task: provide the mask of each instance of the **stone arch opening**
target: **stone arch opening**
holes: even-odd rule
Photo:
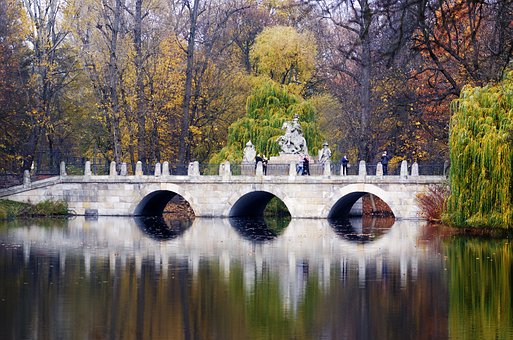
[[[388,204],[378,196],[372,193],[361,191],[355,191],[347,194],[338,199],[329,212],[328,217],[330,219],[346,219],[352,216],[378,216],[395,217],[390,205]],[[356,205],[357,201],[359,205]]]
[[[290,215],[290,210],[283,201],[273,194],[269,192],[263,191],[255,191],[244,194],[234,203],[229,212],[229,217],[240,217],[261,218],[264,216],[264,212],[272,199],[279,200],[279,203],[282,203],[285,208],[288,212],[289,217]]]
[[[165,214],[172,214],[181,219],[190,219],[194,218],[194,211],[188,201],[184,197],[177,193],[169,190],[157,190],[146,195],[136,207],[134,213],[135,216],[162,216]]]

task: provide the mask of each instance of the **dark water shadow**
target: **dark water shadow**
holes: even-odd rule
[[[392,217],[364,217],[362,218],[357,218],[329,219],[329,224],[340,238],[357,243],[367,243],[375,241],[390,231],[396,220]]]
[[[151,238],[160,241],[172,240],[182,235],[192,224],[193,220],[175,220],[167,219],[162,216],[138,216],[133,218],[137,225],[143,232],[145,234]]]
[[[290,222],[290,217],[271,218],[265,217],[231,217],[229,220],[231,225],[237,232],[240,236],[247,240],[258,243],[261,242],[268,242],[274,240],[283,232]]]

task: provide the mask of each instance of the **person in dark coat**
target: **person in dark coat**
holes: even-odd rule
[[[260,154],[258,154],[255,159],[255,169],[256,169],[259,162],[263,162],[263,159]]]
[[[343,176],[347,176],[347,169],[349,161],[346,155],[344,155],[341,161],[342,169],[342,174]]]
[[[309,166],[309,161],[307,156],[306,155],[303,159],[303,175],[310,175]]]
[[[388,163],[390,158],[387,153],[387,151],[384,151],[381,157],[381,162],[383,169],[383,175],[387,175],[388,173]]]
[[[267,170],[268,160],[265,155],[263,155],[262,162],[263,170],[263,174],[265,175],[267,174]]]

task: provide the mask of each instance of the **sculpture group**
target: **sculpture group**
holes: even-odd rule
[[[281,149],[279,157],[270,157],[276,163],[289,163],[289,161],[297,159],[297,156],[306,157],[309,155],[306,140],[303,135],[303,131],[300,123],[299,122],[299,117],[296,113],[292,120],[284,122],[281,129],[285,131],[284,135],[278,137],[276,141]],[[257,153],[254,146],[249,140],[243,152],[243,163],[251,163],[255,162],[255,157]],[[323,148],[319,152],[319,162],[323,163],[330,159],[331,155],[331,151],[328,147],[328,143],[324,143]]]
[[[283,151],[279,154],[301,154],[308,155],[308,150],[305,138],[303,136],[303,132],[301,126],[299,122],[299,117],[296,113],[292,121],[286,121],[283,123],[282,130],[285,130],[285,135],[280,136],[277,140],[278,143]]]

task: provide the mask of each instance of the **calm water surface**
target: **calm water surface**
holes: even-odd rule
[[[0,227],[0,339],[513,339],[513,252],[509,240],[442,236],[437,229],[421,222],[403,221],[373,221],[329,222],[324,220],[260,221],[217,219],[197,219],[190,223],[138,219],[101,217],[97,220],[74,219],[67,221],[4,222]]]

